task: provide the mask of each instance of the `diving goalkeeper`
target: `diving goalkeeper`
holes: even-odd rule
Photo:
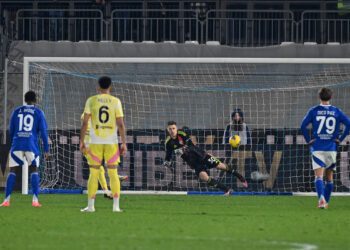
[[[190,138],[186,133],[182,131],[178,131],[178,129],[175,121],[169,121],[167,125],[167,130],[169,134],[166,140],[165,145],[166,154],[164,164],[165,167],[171,167],[171,160],[173,152],[177,155],[181,157],[190,167],[190,168],[194,169],[196,174],[201,180],[206,182],[209,186],[221,189],[225,192],[224,196],[228,196],[232,193],[232,189],[219,182],[219,181],[209,177],[208,173],[208,169],[215,168],[226,172],[231,174],[235,176],[242,182],[244,187],[247,188],[248,184],[244,177],[212,155],[206,152],[195,145]]]

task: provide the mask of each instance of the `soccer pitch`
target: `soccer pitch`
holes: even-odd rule
[[[96,199],[96,213],[81,213],[80,209],[87,205],[87,195],[40,195],[40,202],[43,208],[31,208],[31,196],[24,196],[16,193],[11,196],[11,207],[0,208],[0,233],[2,241],[2,249],[168,249],[307,249],[350,249],[350,240],[349,236],[350,222],[349,210],[350,202],[349,197],[332,197],[329,208],[325,210],[316,209],[317,201],[316,197],[254,196],[232,196],[228,197],[214,196],[128,195],[121,196],[121,207],[124,213],[112,213],[112,201],[104,198],[99,194]]]

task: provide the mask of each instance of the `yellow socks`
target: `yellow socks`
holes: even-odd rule
[[[99,169],[91,168],[90,166],[90,173],[88,183],[88,198],[90,199],[94,199],[98,188],[98,178],[100,170]]]
[[[105,171],[103,166],[100,166],[99,174],[98,179],[103,190],[108,190],[107,184],[105,176]]]
[[[110,186],[113,196],[113,197],[117,197],[115,196],[116,194],[119,199],[120,195],[120,181],[118,177],[117,170],[118,169],[112,169],[108,168],[108,173],[110,180]]]

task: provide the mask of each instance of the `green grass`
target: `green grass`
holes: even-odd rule
[[[81,213],[80,208],[86,207],[87,201],[86,195],[39,195],[43,208],[31,208],[31,196],[23,196],[17,193],[11,196],[11,208],[0,208],[0,227],[1,249],[166,249],[209,249],[213,250],[226,249],[350,249],[350,199],[346,197],[333,197],[328,210],[319,210],[315,207],[317,202],[315,197],[251,196],[233,196],[229,197],[215,196],[174,196],[124,195],[121,199],[121,207],[124,213],[112,213],[112,201],[97,195],[94,213]]]

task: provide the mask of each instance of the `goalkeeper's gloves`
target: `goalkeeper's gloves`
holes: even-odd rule
[[[174,151],[177,156],[181,156],[186,152],[188,151],[188,146],[186,145],[183,147],[179,148],[175,150]]]
[[[170,161],[164,161],[163,166],[167,168],[172,168],[172,162]]]

